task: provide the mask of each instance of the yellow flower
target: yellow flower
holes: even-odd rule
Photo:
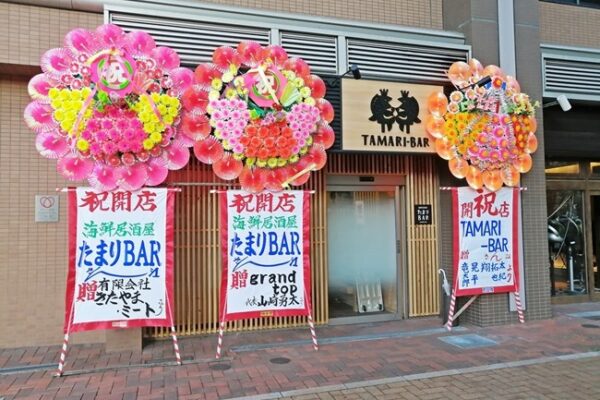
[[[232,99],[236,97],[237,95],[237,90],[233,88],[227,88],[225,92],[225,97],[228,99]]]
[[[218,90],[211,90],[209,93],[209,100],[218,100],[220,96],[220,94]]]
[[[174,121],[174,117],[173,116],[168,114],[169,115],[164,116],[163,118],[163,122],[167,125],[172,125]]]
[[[160,99],[160,95],[158,93],[154,92],[150,95],[151,98],[155,103],[159,101]],[[142,98],[144,102],[147,102],[147,99],[143,97]]]
[[[53,115],[54,115],[54,117],[59,123],[64,120],[65,114],[63,110],[59,109],[60,110],[56,110]]]
[[[315,106],[316,104],[316,102],[314,98],[312,97],[307,97],[304,101],[304,103],[309,104],[307,105]]]
[[[158,132],[154,131],[156,132],[151,133],[149,137],[149,139],[153,141],[153,142],[158,144],[159,143],[162,141],[162,135]]]
[[[234,74],[229,71],[223,74],[222,79],[223,82],[227,83],[231,82],[234,78]]]
[[[311,91],[310,88],[305,86],[306,87],[302,87],[299,91],[301,95],[301,96],[305,98],[310,96],[311,95]]]
[[[298,77],[293,80],[293,85],[298,88],[300,88],[304,86],[304,80],[302,78]]]
[[[56,88],[54,87],[49,89],[48,95],[51,100],[57,99],[60,93],[60,91]]]
[[[167,114],[167,106],[166,106],[163,104],[159,104],[157,107],[158,110],[161,115],[163,115]]]
[[[218,78],[214,78],[211,83],[212,90],[213,89],[219,92],[222,88],[223,82]]]
[[[151,150],[154,146],[154,142],[150,139],[145,139],[143,142],[143,146],[145,150]]]
[[[83,139],[78,139],[76,145],[77,149],[80,151],[84,152],[88,150],[89,148],[89,144],[87,140]]]

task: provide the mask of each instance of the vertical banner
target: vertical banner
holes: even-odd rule
[[[174,193],[166,188],[145,188],[135,192],[125,191],[98,192],[90,188],[78,188],[68,192],[69,243],[69,263],[66,298],[65,332],[117,328],[151,326],[172,326],[173,286],[173,225]]]
[[[278,193],[267,192],[256,194],[236,190],[220,193],[221,225],[221,242],[223,265],[221,288],[221,321],[260,317],[279,316],[309,315],[311,286],[310,281],[310,201],[308,192],[298,191],[286,191]]]
[[[469,187],[453,188],[453,233],[454,237],[453,266],[456,296],[466,296],[490,293],[513,292],[518,291],[519,273],[519,189],[505,187],[495,192],[485,190],[474,190]]]

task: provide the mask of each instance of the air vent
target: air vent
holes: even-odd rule
[[[575,61],[549,57],[545,56],[543,60],[544,62],[544,93],[545,97],[553,97],[557,94],[566,94],[570,99],[596,100],[600,99],[600,61]]]
[[[120,26],[127,31],[136,30],[143,30],[152,35],[158,45],[171,47],[179,53],[182,65],[194,67],[200,63],[211,61],[212,53],[215,48],[225,45],[235,47],[241,40],[253,40],[265,45],[269,44],[270,30],[243,26],[220,24],[213,24],[192,20],[170,18],[161,16],[157,17],[117,12],[110,12],[109,21]]]
[[[290,57],[299,57],[305,60],[310,66],[312,72],[320,74],[336,74],[337,70],[337,37],[333,36],[328,36],[301,34],[289,32],[281,32],[281,43]]]
[[[348,64],[358,64],[363,76],[369,76],[395,79],[405,81],[447,82],[446,72],[452,63],[459,61],[466,61],[468,56],[467,50],[428,46],[359,40],[349,39],[348,44]]]

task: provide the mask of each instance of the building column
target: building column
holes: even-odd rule
[[[465,36],[467,44],[472,45],[472,56],[485,65],[494,64],[504,68],[508,74],[515,74],[523,92],[528,94],[532,101],[542,100],[542,79],[539,31],[539,6],[537,0],[502,1],[498,0],[445,0],[443,4],[444,29],[462,32]],[[539,109],[537,113],[538,128],[536,132],[539,142],[539,148],[533,156],[533,168],[529,173],[522,175],[521,185],[527,187],[527,191],[522,192],[523,261],[521,272],[525,278],[526,306],[526,319],[541,319],[551,317],[546,215],[546,197],[544,163],[542,114]],[[461,316],[467,322],[482,326],[511,323],[517,321],[516,312],[510,312],[509,296],[505,294],[483,295]],[[452,264],[452,231],[449,219],[451,203],[449,195],[441,194],[446,208],[442,214],[442,264],[447,266]],[[466,185],[464,181],[455,181],[446,168],[441,168],[441,184]]]

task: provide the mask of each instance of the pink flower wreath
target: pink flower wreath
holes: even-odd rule
[[[182,168],[189,160],[189,148],[193,143],[191,139],[180,133],[180,97],[193,80],[193,72],[180,66],[179,55],[169,47],[157,47],[152,37],[145,32],[135,31],[125,34],[119,26],[104,24],[92,32],[84,29],[74,29],[65,36],[64,47],[49,50],[41,58],[42,73],[31,79],[28,89],[33,101],[25,108],[24,117],[27,125],[37,133],[36,147],[44,157],[58,159],[57,170],[67,179],[76,181],[86,179],[97,190],[106,191],[115,189],[136,190],[145,185],[158,185],[165,180],[169,170]]]
[[[324,82],[317,76],[311,74],[309,66],[300,58],[289,58],[282,47],[273,45],[264,47],[253,41],[240,42],[236,49],[224,46],[216,49],[213,54],[213,63],[200,64],[196,69],[193,84],[183,94],[182,131],[195,140],[194,153],[202,163],[212,164],[215,175],[226,180],[238,179],[244,191],[259,192],[263,190],[279,191],[288,184],[302,185],[310,178],[310,171],[320,169],[325,165],[327,157],[325,150],[332,146],[335,138],[330,124],[334,114],[332,106],[324,97],[326,88]]]

